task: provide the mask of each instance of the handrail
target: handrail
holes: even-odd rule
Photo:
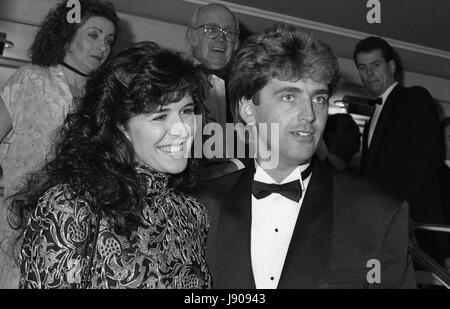
[[[414,225],[414,229],[418,229],[425,230],[442,232],[446,233],[450,233],[450,227],[449,225],[437,224],[419,223],[415,223]]]
[[[447,289],[450,289],[450,273],[438,263],[424,251],[420,248],[414,235],[414,231],[411,231],[410,235],[409,246],[409,251],[413,259],[416,263],[422,267],[427,271],[429,271],[434,278]],[[450,226],[435,224],[414,223],[409,226],[418,229],[443,232],[450,233]]]
[[[450,274],[441,266],[436,262],[426,253],[418,246],[416,242],[411,240],[409,243],[409,251],[414,261],[426,270],[429,271],[434,278],[445,287],[450,290]]]

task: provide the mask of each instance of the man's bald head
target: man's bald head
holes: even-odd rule
[[[234,25],[238,31],[239,29],[239,24],[238,20],[230,9],[224,5],[216,3],[211,3],[197,8],[191,18],[189,27],[190,26],[192,28],[198,26],[201,19],[205,17],[204,15],[208,16],[210,14],[214,15],[219,14],[220,11],[223,14],[229,14],[234,20]]]

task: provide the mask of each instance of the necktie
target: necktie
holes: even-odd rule
[[[370,106],[382,105],[382,99],[380,96],[380,98],[369,100],[368,102]]]
[[[273,193],[278,193],[291,200],[296,202],[300,201],[302,195],[302,191],[299,178],[297,180],[284,184],[269,184],[256,181],[253,181],[252,186],[252,192],[254,196],[258,199],[264,198],[268,196]],[[312,171],[312,162],[305,171],[304,170],[301,174],[302,179],[306,179],[310,175]]]
[[[203,65],[200,65],[199,68],[207,75],[211,75],[213,74],[217,76],[223,80],[226,81],[228,76],[228,68],[226,67],[224,67],[220,69],[210,69]]]

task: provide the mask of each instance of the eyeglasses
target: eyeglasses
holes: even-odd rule
[[[192,29],[196,30],[203,27],[203,31],[207,37],[211,39],[216,39],[222,32],[224,36],[224,37],[227,42],[234,42],[238,40],[239,32],[231,28],[222,28],[218,25],[214,24],[203,24]]]

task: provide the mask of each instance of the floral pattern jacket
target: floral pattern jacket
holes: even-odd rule
[[[173,288],[178,289],[211,288],[211,279],[205,260],[205,250],[207,230],[209,226],[208,217],[204,206],[193,198],[175,191],[168,186],[169,179],[167,175],[153,171],[142,165],[137,165],[137,171],[143,185],[146,189],[145,206],[141,214],[146,226],[137,227],[129,238],[115,233],[106,220],[100,219],[98,238],[95,245],[95,252],[91,249],[94,237],[95,215],[91,209],[88,198],[76,196],[73,190],[66,184],[57,185],[46,192],[41,198],[39,204],[30,218],[24,236],[20,260],[21,275],[20,288],[81,288],[88,272],[87,288]],[[88,262],[93,251],[92,263]],[[88,271],[88,265],[93,266]]]

